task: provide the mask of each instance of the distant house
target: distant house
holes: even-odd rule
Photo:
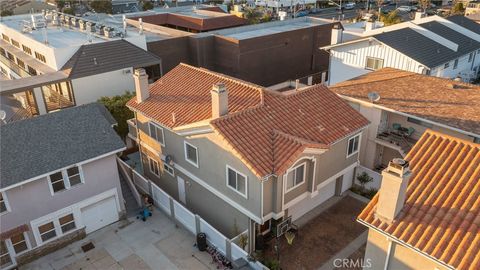
[[[427,129],[441,132],[462,139],[480,144],[480,87],[475,85],[460,82],[391,68],[383,68],[335,85],[330,88],[347,101],[371,122],[364,140],[360,160],[361,164],[371,169],[383,170],[393,158],[404,158],[413,146],[421,137]]]
[[[468,18],[469,15],[480,14],[480,1],[472,1],[468,3],[465,8],[465,16],[467,16]]]
[[[448,269],[469,270],[480,269],[480,229],[479,224],[480,210],[479,206],[480,184],[480,144],[474,143],[433,131],[427,130],[409,153],[404,160],[393,160],[382,173],[383,178],[380,190],[359,216],[358,221],[369,229],[364,262],[368,262],[371,269],[401,270],[406,269],[433,269],[444,270]]]
[[[130,121],[130,137],[139,145],[144,174],[174,198],[199,215],[228,237],[233,237],[240,232],[249,231],[250,251],[255,245],[255,235],[269,232],[279,222],[290,217],[294,221],[312,209],[333,196],[341,194],[352,185],[354,170],[357,165],[362,133],[368,124],[367,120],[322,84],[289,91],[276,91],[205,69],[181,64],[149,87],[143,70],[136,70],[134,75],[137,81],[136,97],[128,102],[127,106],[135,113],[135,118]]]
[[[84,237],[88,234],[118,220],[125,212],[115,155],[125,149],[123,142],[112,128],[113,119],[101,104],[89,104],[3,125],[0,129],[0,185],[1,231],[0,235],[1,269],[9,269],[28,262]]]
[[[332,85],[384,67],[389,67],[437,77],[452,78],[458,77],[467,82],[477,78],[480,73],[480,28],[477,23],[462,16],[455,16],[444,18],[437,16],[418,18],[414,20],[386,27],[365,31],[360,38],[324,47],[330,54],[329,77],[328,84]]]
[[[24,14],[39,13],[43,11],[50,10],[55,10],[57,9],[55,4],[52,4],[40,1],[28,1],[30,2],[20,5],[16,6],[18,7],[13,8],[13,14],[15,15]]]

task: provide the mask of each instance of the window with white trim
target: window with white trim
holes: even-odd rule
[[[357,153],[359,149],[360,134],[359,134],[355,136],[350,138],[348,141],[347,153],[347,157],[349,157]]]
[[[456,69],[458,66],[459,59],[455,59],[453,67],[453,69]]]
[[[73,230],[76,229],[75,219],[74,218],[73,213],[72,213],[70,214],[69,214],[59,218],[59,222],[61,230],[63,234]]]
[[[228,166],[227,167],[227,186],[231,188],[245,197],[247,196],[247,177],[243,174]]]
[[[5,213],[9,211],[9,208],[6,196],[3,192],[0,192],[0,213]]]
[[[445,69],[449,68],[450,64],[450,62],[448,62],[444,64],[444,69]]]
[[[198,167],[198,148],[189,143],[188,142],[184,142],[185,158],[188,162],[197,167]]]
[[[11,257],[7,248],[6,242],[4,240],[0,240],[0,268],[2,268],[2,269],[12,264],[13,263]]]
[[[305,182],[306,172],[306,163],[302,163],[302,164],[296,166],[292,168],[287,171],[286,180],[286,190],[287,192],[304,183]]]
[[[38,227],[38,229],[42,242],[44,242],[54,238],[57,236],[54,223],[55,222],[51,221]]]
[[[10,240],[12,244],[14,250],[16,254],[19,254],[29,249],[25,235],[25,233],[21,232],[23,233],[20,233],[11,237]]]
[[[469,54],[468,62],[471,62],[473,59],[474,53],[473,52]]]
[[[162,128],[151,122],[149,122],[149,131],[150,137],[154,139],[164,146],[165,145],[164,138],[164,133],[163,128]]]
[[[174,174],[174,169],[173,167],[169,165],[164,162],[163,161],[163,165],[164,171],[165,171],[172,176],[176,176]]]
[[[49,175],[49,179],[51,190],[55,193],[65,190],[67,190],[79,184],[83,183],[83,175],[82,177],[81,167],[77,166],[73,166],[64,170]]]
[[[149,166],[150,172],[157,176],[160,176],[159,170],[159,166],[157,161],[149,157],[148,158],[149,162]]]
[[[375,70],[383,68],[383,62],[384,60],[382,59],[370,57],[366,57],[366,69]]]

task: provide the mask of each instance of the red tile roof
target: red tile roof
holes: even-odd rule
[[[462,130],[478,134],[480,134],[480,86],[476,85],[459,82],[447,79],[424,75],[392,68],[384,68],[335,85],[329,88],[338,94],[364,101],[370,102],[367,96],[369,92],[377,92],[380,96],[380,100],[374,103],[376,104],[396,111],[405,113]]]
[[[480,145],[436,132],[427,130],[409,153],[406,158],[410,163],[412,174],[408,185],[406,202],[398,217],[390,224],[386,223],[375,217],[375,212],[378,201],[378,193],[359,216],[359,220],[382,231],[396,239],[413,247],[421,252],[457,269],[464,270],[480,270]]]
[[[211,96],[210,91],[215,83],[223,82],[226,86],[228,93],[229,114],[209,122],[215,130],[233,149],[236,154],[257,176],[262,177],[271,174],[281,174],[291,165],[306,148],[327,148],[332,144],[368,125],[368,121],[339,97],[322,85],[313,86],[288,94],[279,93],[221,74],[183,64],[180,64],[150,87],[150,98],[138,105],[135,98],[128,102],[128,106],[165,126],[171,128],[211,119]],[[175,122],[172,121],[172,113],[175,113]]]

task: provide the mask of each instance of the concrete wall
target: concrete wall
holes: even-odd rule
[[[367,245],[365,255],[365,261],[369,260],[371,267],[366,267],[363,269],[380,269],[403,270],[415,270],[434,269],[445,270],[447,268],[411,249],[392,241],[392,246],[388,263],[388,267],[384,269],[390,240],[385,236],[377,232],[370,229],[368,235]]]
[[[76,105],[89,104],[87,103],[95,102],[100,98],[106,96],[123,95],[126,91],[135,92],[134,84],[134,80],[132,76],[132,71],[131,67],[126,69],[123,69],[99,74],[72,80],[72,84]],[[131,72],[126,73],[127,69]]]
[[[82,165],[85,183],[75,186],[68,190],[62,191],[51,195],[47,178],[45,177],[15,188],[5,191],[11,211],[2,215],[2,221],[0,224],[1,231],[6,231],[23,224],[29,224],[31,220],[36,219],[96,195],[113,188],[117,188],[117,192],[120,202],[123,202],[121,189],[115,156],[115,154],[107,157]],[[31,237],[32,245],[35,239]],[[121,203],[122,211],[125,206]]]
[[[171,70],[181,62],[190,64],[191,63],[189,55],[189,42],[188,37],[179,37],[175,38],[164,40],[155,41],[147,43],[147,50],[158,56],[162,59],[162,68],[164,74]]]

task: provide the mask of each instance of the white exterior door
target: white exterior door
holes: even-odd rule
[[[86,232],[87,234],[97,230],[114,222],[118,221],[119,218],[116,204],[115,195],[88,206],[81,209],[81,214],[83,223],[86,227]]]
[[[183,204],[186,204],[185,184],[185,182],[183,178],[177,176],[178,187],[179,199]]]

